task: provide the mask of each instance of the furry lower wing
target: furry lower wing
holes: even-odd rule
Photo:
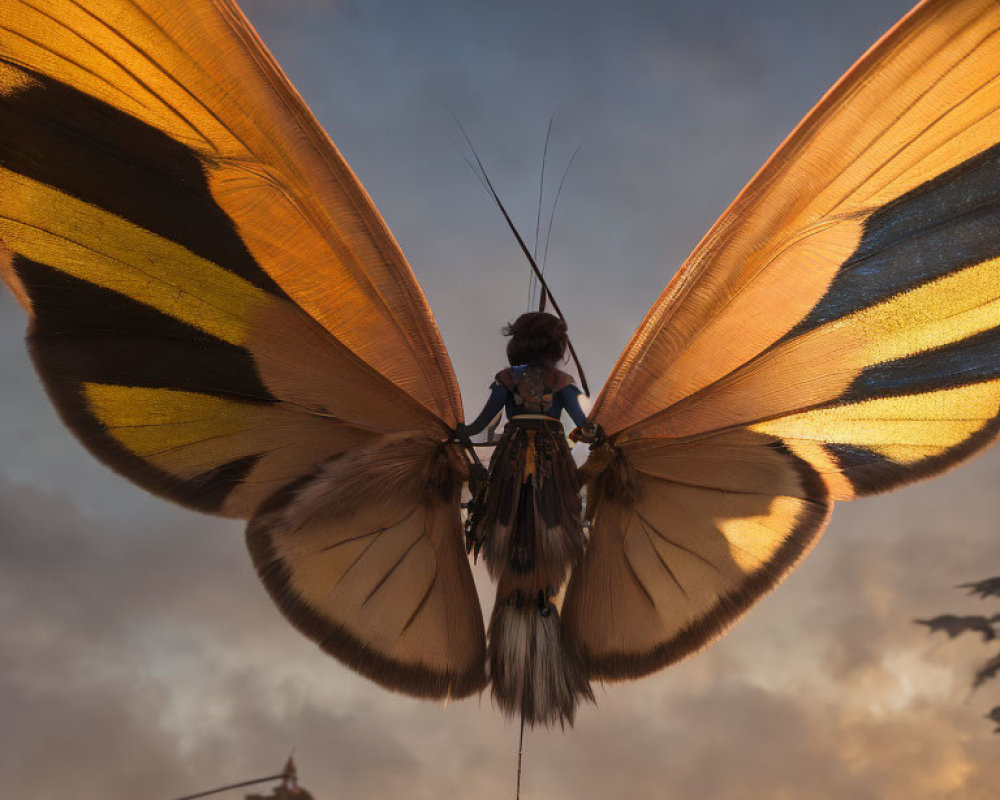
[[[257,571],[276,604],[294,626],[332,655],[386,688],[426,697],[466,696],[485,687],[485,643],[481,610],[462,541],[459,500],[462,460],[450,447],[420,435],[384,436],[373,444],[329,461],[306,481],[272,499],[247,528],[247,543]]]
[[[564,634],[581,657],[588,679],[626,679],[648,674],[701,649],[723,633],[765,593],[776,586],[819,539],[833,507],[822,479],[811,465],[791,452],[780,440],[747,431],[736,431],[693,442],[658,441],[615,450],[601,472],[588,484],[588,515],[593,523],[585,557],[570,579],[563,608]]]

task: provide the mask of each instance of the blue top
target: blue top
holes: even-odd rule
[[[491,385],[491,393],[484,407],[475,420],[465,425],[465,432],[470,436],[480,433],[503,408],[508,418],[522,414],[538,413],[537,411],[517,405],[514,393],[498,380]],[[544,411],[545,415],[558,420],[564,409],[578,427],[587,423],[587,415],[580,406],[578,399],[581,390],[572,383],[557,391],[552,393],[552,404]],[[510,369],[516,382],[526,371],[527,365],[519,365]]]

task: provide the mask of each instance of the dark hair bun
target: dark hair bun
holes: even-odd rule
[[[512,323],[504,327],[503,334],[511,337],[507,347],[507,355],[510,365],[529,364],[553,366],[564,358],[568,341],[566,324],[560,318],[545,312],[529,312],[521,315]]]

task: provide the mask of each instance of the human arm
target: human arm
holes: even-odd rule
[[[564,388],[558,393],[563,407],[577,426],[568,436],[574,442],[582,442],[590,444],[597,444],[603,437],[599,426],[588,422],[587,415],[580,406],[578,398],[581,391],[575,386],[571,385]]]
[[[467,424],[461,424],[456,428],[456,432],[470,437],[480,433],[503,408],[508,394],[508,389],[496,381],[492,386],[492,391],[483,409],[473,421]]]
[[[571,384],[560,390],[557,394],[561,404],[577,427],[581,427],[587,424],[587,415],[580,406],[578,398],[581,393],[576,386]]]

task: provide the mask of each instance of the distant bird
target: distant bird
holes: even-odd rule
[[[995,596],[1000,597],[1000,576],[977,582],[959,585],[959,588],[966,588],[970,589],[969,594],[973,594],[978,595],[984,598],[991,596]]]
[[[991,622],[998,620],[1000,615],[992,619],[982,616],[960,616],[948,614],[926,620],[916,619],[916,623],[928,626],[931,633],[938,631],[945,631],[951,639],[969,631],[982,633],[984,643],[997,637]]]
[[[993,721],[994,722],[998,723],[998,727],[993,731],[996,733],[1000,733],[1000,705],[992,709],[985,717]]]
[[[988,661],[976,672],[973,684],[973,689],[977,688],[987,681],[997,676],[1000,671],[1000,653]],[[991,713],[997,712],[995,708]]]

